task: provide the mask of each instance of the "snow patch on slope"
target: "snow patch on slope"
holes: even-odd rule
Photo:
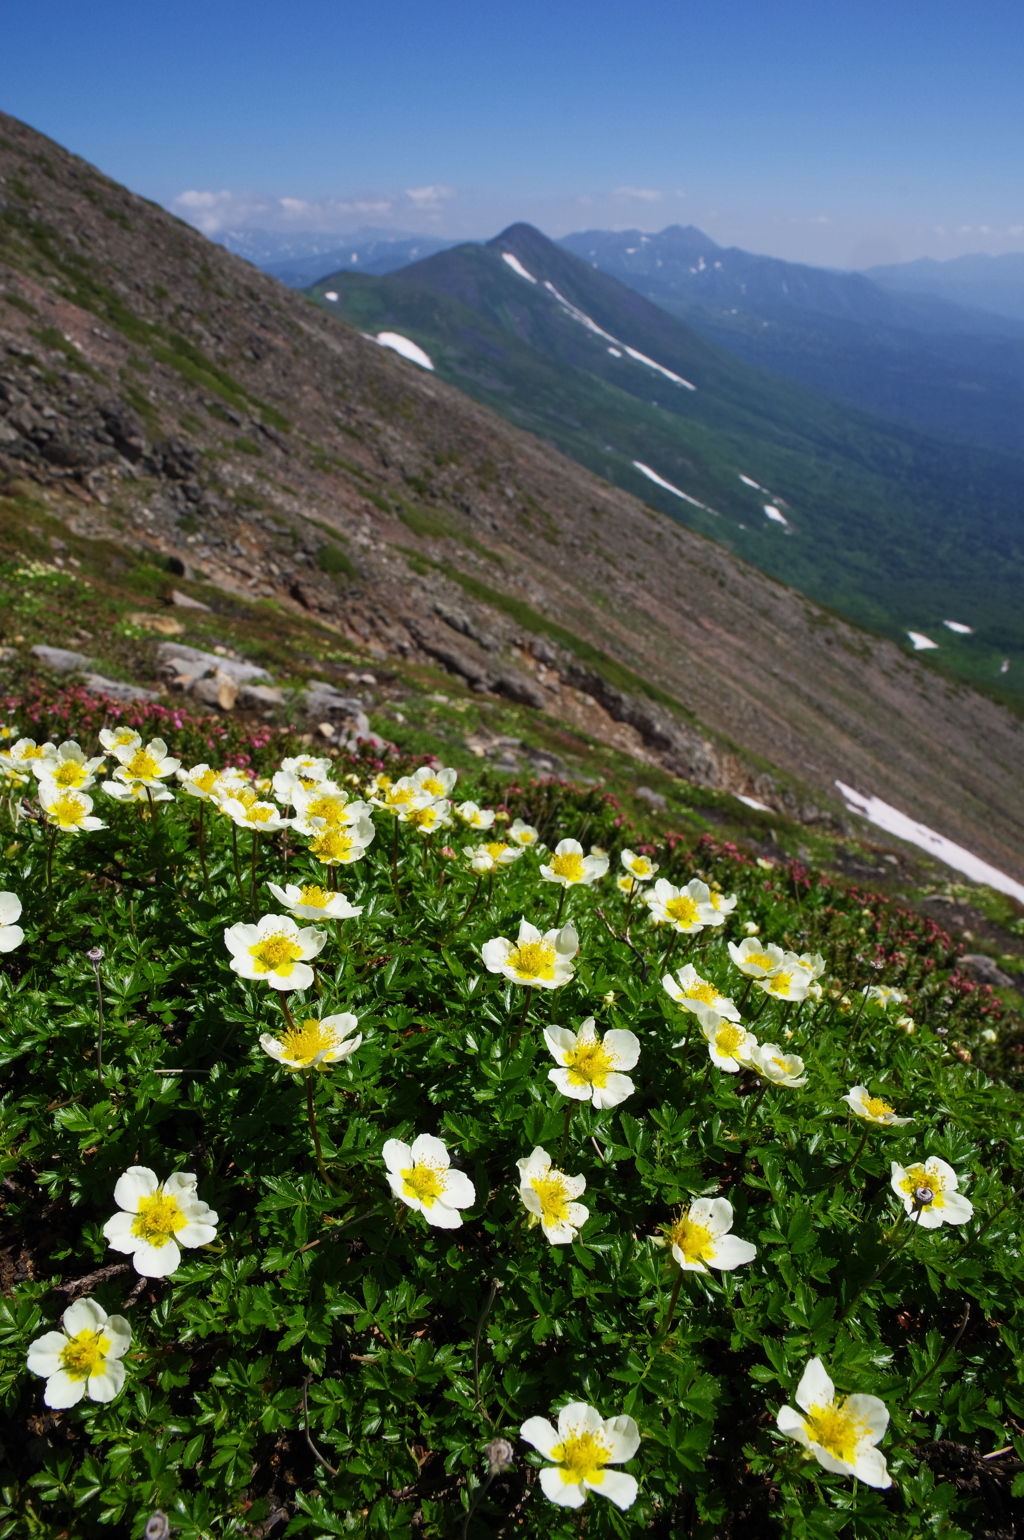
[[[915,650],[922,650],[937,649],[939,645],[923,634],[911,630],[906,633],[910,639]]]
[[[571,318],[612,345],[608,350],[620,349],[633,359],[656,371],[674,383],[692,391],[698,387],[624,343],[601,328],[584,312],[567,300],[550,281],[544,279],[544,286]]]
[[[505,251],[502,255],[503,260],[515,273],[532,284],[536,284],[536,278],[527,271],[523,265],[515,255]]]
[[[380,345],[395,351],[405,358],[430,371],[434,372],[434,365],[429,355],[421,348],[411,340],[400,334],[389,332],[381,332],[373,339]]]
[[[633,466],[652,482],[691,504],[715,516],[720,516],[717,511],[681,490],[662,477],[652,469],[641,462],[633,461]]]
[[[952,631],[959,634],[973,634],[974,628],[966,624],[949,620],[944,620],[943,624]]]
[[[1024,902],[1024,886],[963,848],[875,797],[866,796],[837,780],[836,785],[846,801],[848,811],[857,812],[878,827],[915,845],[976,882],[984,884]]]

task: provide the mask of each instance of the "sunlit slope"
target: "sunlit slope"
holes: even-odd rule
[[[990,685],[1014,686],[1014,673],[1000,675],[1002,659],[1024,651],[1024,624],[1019,597],[1024,579],[1024,465],[983,452],[950,446],[872,419],[733,358],[628,288],[554,245],[529,227],[516,226],[488,247],[461,246],[379,280],[340,272],[310,291],[324,306],[368,332],[395,329],[423,346],[441,376],[604,476],[850,617],[906,642],[906,630],[939,630],[941,662],[962,675]],[[945,618],[974,626],[973,636],[945,631]],[[636,470],[638,461],[676,489],[675,493]],[[775,501],[782,522],[763,511]]]

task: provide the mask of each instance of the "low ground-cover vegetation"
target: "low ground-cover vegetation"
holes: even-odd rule
[[[301,758],[284,734],[222,742],[182,714],[101,721],[84,699],[58,720],[30,701],[6,739],[0,914],[0,1051],[4,1068],[3,1536],[140,1535],[156,1510],[183,1536],[561,1535],[590,1535],[1008,1536],[1019,1519],[1024,1394],[1018,1381],[1020,1096],[997,1077],[1001,1004],[957,969],[959,946],[934,922],[789,861],[771,862],[700,835],[639,839],[602,789],[466,778],[398,757]]]

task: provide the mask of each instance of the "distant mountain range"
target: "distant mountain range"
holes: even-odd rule
[[[924,294],[936,296],[956,304],[980,308],[998,315],[1024,322],[1024,253],[1010,253],[997,256],[973,254],[942,261],[926,258],[898,265],[878,267],[868,270],[866,276],[884,289],[901,294]]]
[[[885,288],[866,275],[825,270],[721,247],[696,228],[673,226],[659,233],[590,231],[564,238],[561,244],[585,261],[614,276],[738,356],[869,411],[929,432],[1024,456],[1024,320],[1014,320],[925,291],[925,284],[887,279]],[[908,264],[909,269],[945,269],[954,264]]]
[[[866,415],[740,360],[616,279],[525,225],[515,225],[487,245],[462,245],[381,278],[340,271],[310,288],[311,297],[367,334],[395,333],[422,348],[437,374],[616,484],[851,618],[894,637],[937,629],[942,660],[969,678],[997,684],[1003,657],[1024,647],[1024,462],[920,435]],[[972,633],[948,631],[946,619],[974,628]]]
[[[396,231],[385,228],[364,227],[345,237],[331,232],[290,232],[286,234],[256,229],[226,231],[216,237],[218,242],[234,253],[245,258],[290,288],[305,288],[325,274],[348,265],[359,271],[382,275],[455,245],[454,241]]]

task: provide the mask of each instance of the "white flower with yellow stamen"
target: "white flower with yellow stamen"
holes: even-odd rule
[[[705,883],[694,877],[684,888],[678,888],[662,877],[656,881],[653,888],[644,895],[653,923],[668,926],[680,933],[687,934],[698,933],[707,925],[719,923],[710,904],[710,890]]]
[[[162,803],[174,800],[173,791],[159,783],[148,785],[141,781],[124,782],[120,781],[105,781],[101,783],[103,791],[114,800],[126,804],[141,804],[144,808],[153,803]]]
[[[905,1003],[907,996],[904,992],[894,987],[879,985],[870,985],[864,987],[861,992],[868,1004],[875,1006],[878,1010],[886,1011],[890,1005],[900,1005]]]
[[[328,828],[341,828],[361,821],[371,832],[373,828],[370,804],[361,799],[351,799],[345,789],[333,783],[323,782],[308,788],[296,787],[293,793],[293,803],[295,810],[294,826],[298,832],[309,836]]]
[[[394,1195],[415,1211],[422,1213],[429,1225],[448,1229],[460,1228],[463,1222],[459,1211],[472,1205],[476,1198],[474,1185],[463,1172],[451,1169],[449,1155],[443,1142],[434,1136],[422,1134],[410,1145],[394,1139],[387,1140],[382,1151],[387,1169],[387,1179]]]
[[[513,846],[500,841],[492,841],[473,846],[462,846],[462,852],[469,862],[471,869],[478,874],[487,874],[512,864],[521,857],[524,849],[520,846]]]
[[[29,774],[32,770],[35,762],[42,760],[55,752],[55,746],[51,743],[39,745],[30,737],[22,737],[0,755],[0,764],[8,774],[19,777]]]
[[[465,801],[455,806],[454,810],[458,817],[471,828],[484,829],[491,828],[495,820],[495,811],[488,809],[481,809],[475,802]]]
[[[107,827],[103,821],[92,815],[93,799],[85,793],[69,790],[62,790],[43,779],[39,784],[39,800],[49,824],[68,834],[92,831]]]
[[[810,971],[803,967],[795,954],[786,951],[781,962],[768,977],[754,979],[755,987],[774,998],[786,1001],[800,1002],[806,999],[814,981]]]
[[[570,1176],[552,1167],[550,1157],[542,1147],[535,1147],[530,1156],[517,1162],[520,1180],[519,1195],[530,1216],[530,1226],[541,1225],[548,1241],[554,1245],[571,1244],[575,1239],[578,1231],[589,1217],[589,1208],[575,1201],[586,1189],[585,1177]]]
[[[352,863],[362,858],[375,833],[372,825],[367,818],[349,826],[329,826],[313,833],[308,848],[311,855],[327,866]]]
[[[628,896],[642,891],[642,884],[629,876],[623,874],[616,877],[615,882],[618,890]]]
[[[293,916],[303,919],[327,919],[338,920],[357,917],[363,912],[363,906],[353,906],[341,892],[331,892],[316,884],[310,883],[301,885],[287,884],[283,887],[270,881],[267,886],[280,904]]]
[[[916,1221],[923,1229],[937,1229],[943,1224],[965,1224],[973,1216],[973,1205],[958,1191],[959,1179],[954,1170],[938,1157],[931,1156],[923,1162],[905,1168],[892,1161],[891,1168],[891,1185],[894,1192],[903,1201],[907,1215],[919,1215]]]
[[[709,888],[709,903],[717,918],[709,923],[716,924],[723,924],[736,907],[738,902],[736,895],[726,895],[716,888]]]
[[[100,729],[99,738],[101,745],[109,754],[119,750],[126,750],[130,752],[141,745],[141,735],[134,729],[126,725],[114,729],[106,728]]]
[[[801,966],[809,971],[814,981],[818,981],[824,973],[826,966],[825,958],[819,953],[806,952],[802,954],[797,954],[797,959]]]
[[[700,975],[692,964],[686,964],[673,976],[670,972],[663,977],[663,988],[682,1009],[701,1017],[709,1010],[730,1020],[739,1021],[740,1013],[732,999],[723,995],[714,984]]]
[[[327,940],[327,933],[312,927],[300,929],[291,917],[265,914],[256,925],[240,923],[225,930],[224,939],[231,956],[230,967],[243,979],[264,981],[273,988],[283,991],[306,989],[313,983],[314,973],[308,962],[319,954]]]
[[[52,755],[47,755],[31,761],[32,772],[40,780],[46,779],[58,788],[79,791],[86,791],[95,784],[95,772],[104,765],[105,755],[87,759],[78,743],[71,739],[60,745]]]
[[[784,949],[772,943],[764,943],[751,934],[738,944],[729,941],[728,948],[731,959],[738,970],[746,976],[755,980],[769,978],[781,967],[787,955]]]
[[[430,834],[440,829],[450,827],[452,823],[451,804],[447,799],[437,799],[420,808],[409,809],[402,820],[422,834]]]
[[[116,747],[112,752],[119,763],[113,772],[113,779],[126,782],[136,782],[154,789],[167,777],[174,774],[180,766],[181,761],[168,755],[166,742],[156,737],[144,747],[140,745]]]
[[[218,806],[237,826],[257,833],[270,834],[291,826],[292,820],[283,817],[278,807],[273,803],[259,800],[256,794],[243,798],[228,795],[218,798]]]
[[[455,769],[439,765],[434,767],[425,765],[418,768],[413,774],[412,779],[434,799],[449,799],[457,780],[458,773]]]
[[[322,1018],[304,1018],[277,1037],[267,1033],[261,1034],[259,1041],[262,1049],[287,1069],[297,1071],[315,1068],[324,1070],[350,1057],[362,1043],[362,1035],[351,1036],[358,1024],[358,1018],[353,1013],[340,1013]]]
[[[293,802],[297,790],[309,792],[314,791],[317,786],[329,784],[331,760],[304,756],[284,760],[282,766],[272,777],[271,784],[276,799],[286,805]]]
[[[651,862],[648,857],[637,854],[630,850],[626,849],[621,852],[620,860],[625,870],[637,883],[645,883],[653,879],[659,868],[658,864]]]
[[[133,1165],[119,1179],[113,1192],[119,1211],[102,1227],[111,1249],[131,1255],[136,1271],[144,1276],[161,1277],[174,1273],[181,1260],[180,1247],[192,1248],[207,1245],[215,1239],[218,1215],[197,1197],[197,1178],[191,1173],[175,1173],[161,1184],[152,1169]]]
[[[765,1043],[754,1049],[750,1056],[749,1064],[764,1081],[787,1088],[800,1088],[807,1083],[804,1061],[797,1055],[788,1055],[777,1044]]]
[[[711,1060],[718,1067],[731,1074],[749,1066],[752,1054],[758,1045],[757,1038],[737,1021],[729,1021],[714,1012],[709,1012],[699,1019],[702,1031],[708,1043]]]
[[[634,1420],[626,1414],[604,1420],[597,1409],[585,1403],[570,1403],[559,1411],[557,1429],[547,1420],[538,1416],[531,1417],[520,1427],[520,1436],[553,1464],[542,1467],[538,1477],[544,1494],[556,1505],[579,1509],[584,1503],[589,1490],[604,1495],[624,1512],[634,1503],[638,1494],[637,1481],[628,1473],[611,1470],[609,1466],[623,1463],[633,1458],[640,1445],[639,1431]]]
[[[572,961],[579,949],[578,935],[572,924],[543,933],[523,918],[520,923],[518,937],[515,943],[501,936],[485,942],[481,950],[482,959],[489,972],[502,974],[513,982],[531,987],[556,988],[568,982],[575,975]]]
[[[746,937],[753,937],[759,935],[760,931],[760,927],[757,923],[747,920],[743,925],[742,929]]]
[[[516,818],[512,823],[508,831],[509,840],[524,848],[536,845],[538,840],[538,832],[536,828],[527,824],[520,818]]]
[[[549,863],[540,865],[539,871],[542,878],[566,888],[578,885],[588,885],[605,876],[608,870],[609,862],[607,856],[584,855],[582,845],[574,839],[563,839],[557,845]]]
[[[409,810],[424,807],[433,800],[429,793],[425,791],[408,775],[382,789],[373,791],[370,798],[371,804],[393,814],[402,822]]]
[[[562,1095],[578,1100],[592,1100],[595,1109],[604,1110],[620,1104],[636,1090],[632,1080],[620,1071],[633,1068],[639,1060],[640,1040],[629,1030],[614,1029],[606,1033],[603,1040],[597,1034],[594,1018],[587,1018],[577,1034],[568,1029],[555,1026],[544,1029],[545,1041],[559,1067],[548,1072],[548,1076]]]
[[[95,1300],[87,1297],[78,1299],[63,1314],[61,1331],[49,1331],[29,1345],[26,1364],[30,1371],[47,1379],[43,1394],[44,1405],[55,1409],[68,1409],[84,1398],[101,1403],[111,1402],[124,1386],[125,1370],[121,1360],[131,1344],[131,1327],[120,1315],[109,1316]]]
[[[21,926],[17,924],[22,912],[22,904],[20,899],[14,892],[4,891],[0,893],[0,953],[10,952],[20,945],[24,939],[24,932]]]
[[[305,755],[285,758],[281,763],[280,771],[286,774],[294,774],[304,782],[324,782],[329,779],[332,767],[330,758]]]
[[[672,1223],[662,1227],[661,1234],[652,1238],[657,1246],[670,1246],[672,1256],[682,1270],[706,1273],[711,1269],[731,1270],[751,1262],[756,1254],[756,1246],[728,1233],[732,1227],[734,1217],[732,1205],[724,1198],[694,1200]]]
[[[175,776],[186,793],[202,801],[216,800],[221,792],[221,778],[220,773],[204,762],[186,770],[180,767]]]
[[[795,1396],[800,1412],[784,1404],[777,1416],[778,1430],[807,1449],[824,1469],[836,1474],[853,1476],[871,1487],[886,1489],[892,1485],[884,1457],[876,1447],[888,1428],[889,1414],[883,1402],[875,1396],[860,1393],[838,1400],[832,1381],[819,1358],[812,1358],[806,1366]]]
[[[857,1085],[842,1097],[849,1106],[854,1115],[863,1120],[884,1127],[903,1126],[914,1120],[897,1116],[894,1108],[885,1101],[876,1097],[872,1097],[866,1087]]]

